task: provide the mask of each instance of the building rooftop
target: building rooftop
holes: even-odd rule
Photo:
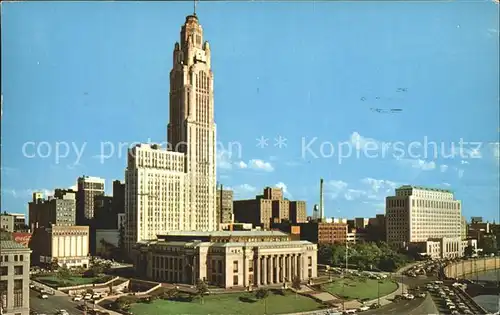
[[[453,191],[447,189],[433,188],[420,186],[408,185],[403,185],[396,189],[414,189],[430,191],[438,192],[453,193]]]
[[[0,247],[2,251],[9,250],[29,250],[29,248],[21,244],[11,240],[1,240],[0,243]]]
[[[242,237],[246,236],[250,237],[269,236],[289,236],[285,233],[280,231],[212,231],[208,232],[188,231],[173,231],[169,232],[163,233],[158,236],[190,236],[197,237],[195,236],[204,237],[232,237],[230,236],[238,237]]]
[[[294,241],[272,242],[267,241],[261,242],[229,242],[225,243],[209,242],[185,241],[187,242],[177,241],[168,241],[166,242],[154,240],[148,241],[143,241],[137,243],[143,245],[153,245],[157,244],[159,245],[178,246],[182,247],[197,246],[206,246],[223,247],[242,246],[242,243],[249,247],[266,246],[275,246],[298,245],[316,245],[308,241]]]

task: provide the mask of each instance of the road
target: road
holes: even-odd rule
[[[67,310],[70,315],[79,315],[83,313],[83,312],[77,309],[78,304],[72,301],[69,297],[65,296],[55,296],[49,295],[48,299],[42,299],[38,297],[40,293],[34,290],[30,290],[30,309],[40,314],[53,315],[58,311],[63,309]]]

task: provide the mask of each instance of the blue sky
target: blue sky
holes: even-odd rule
[[[259,193],[264,186],[282,186],[290,199],[307,200],[308,212],[319,199],[319,177],[325,178],[325,215],[339,217],[370,216],[383,212],[384,199],[397,185],[410,184],[452,189],[463,202],[464,216],[481,215],[490,220],[499,220],[499,168],[498,157],[499,115],[498,4],[491,2],[309,2],[296,3],[276,2],[203,2],[198,5],[198,15],[212,50],[217,131],[219,143],[218,178],[226,186],[233,188],[238,198],[247,198]],[[172,50],[186,15],[192,13],[192,3],[78,2],[13,2],[2,4],[2,87],[3,99],[2,136],[2,211],[25,212],[32,190],[50,191],[58,187],[71,187],[79,175],[100,176],[110,181],[124,178],[126,147],[134,142],[165,142],[168,118],[169,72],[172,65]],[[100,161],[101,143],[114,143],[115,152],[112,158]],[[69,144],[69,155],[56,160],[56,142]],[[46,159],[47,145],[34,158],[34,143],[47,142],[52,150]],[[437,155],[424,151],[424,140],[437,143]],[[469,144],[458,147],[461,138],[467,142],[481,142],[481,147]],[[267,138],[267,146],[258,147],[256,138]],[[401,148],[414,148],[400,153],[393,147],[399,140]],[[403,109],[397,113],[384,113],[392,108]],[[283,139],[281,148],[275,145],[280,135]],[[64,155],[64,145],[60,145],[60,155]]]

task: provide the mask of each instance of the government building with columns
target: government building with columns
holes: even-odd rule
[[[198,279],[202,279],[208,284],[224,288],[243,287],[254,287],[290,284],[296,276],[304,282],[317,276],[317,245],[307,241],[292,241],[288,234],[277,231],[225,231],[203,232],[186,232],[171,232],[158,236],[156,240],[139,242],[136,246],[135,264],[137,273],[145,278],[163,282],[191,284],[195,284]]]

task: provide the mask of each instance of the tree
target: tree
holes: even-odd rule
[[[497,241],[495,235],[485,235],[482,240],[482,244],[483,254],[488,254],[497,253],[498,250],[497,245]]]
[[[261,288],[257,290],[255,294],[256,298],[260,300],[264,300],[264,305],[265,309],[264,314],[267,314],[267,297],[269,296],[269,292],[268,290],[264,288]]]
[[[71,277],[71,272],[67,266],[65,265],[63,265],[57,272],[57,277],[62,280],[63,285],[66,285],[68,281]]]
[[[59,265],[58,259],[56,258],[54,258],[51,263],[50,262],[49,269],[52,271],[56,271],[58,270],[60,266]]]
[[[295,291],[295,295],[297,299],[298,296],[298,292],[301,288],[301,281],[299,277],[295,276],[293,279],[292,283],[292,287]]]
[[[196,288],[197,294],[200,298],[201,304],[205,303],[204,302],[204,297],[208,292],[208,287],[206,283],[202,279],[198,279],[196,284]]]
[[[472,257],[474,253],[474,249],[473,246],[469,245],[465,248],[464,252],[464,256],[467,257]]]

